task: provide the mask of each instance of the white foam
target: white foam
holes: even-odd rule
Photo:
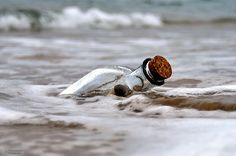
[[[4,108],[0,107],[1,118],[0,119],[0,124],[7,124],[13,122],[22,118],[26,118],[30,117],[29,118],[34,116],[34,115],[26,113],[23,113],[19,112]]]
[[[188,97],[193,96],[212,95],[221,95],[236,94],[236,85],[223,85],[221,86],[215,86],[203,88],[173,88],[161,87],[157,87],[153,88],[153,92],[154,91],[158,93],[162,93],[166,96],[184,96]]]
[[[162,23],[160,17],[152,14],[137,13],[125,14],[110,14],[94,8],[89,10],[85,12],[82,12],[79,8],[75,7],[68,7],[63,10],[61,14],[54,14],[55,21],[54,19],[51,24],[50,22],[49,27],[74,28],[81,26],[95,27],[102,28],[109,28],[107,29],[122,27],[158,27],[162,25]]]
[[[50,115],[42,116],[44,115],[39,115],[28,113],[16,111],[0,107],[0,112],[2,116],[0,119],[0,125],[20,125],[24,124],[35,125],[53,125],[60,126],[64,127],[72,125],[75,126],[80,126],[82,121],[82,123],[86,123],[86,121],[92,121],[96,120],[96,119],[88,117],[74,116],[66,116]]]
[[[130,113],[132,113],[139,116],[151,117],[164,118],[174,118],[178,117],[191,118],[236,118],[236,112],[228,112],[220,110],[210,111],[200,111],[195,109],[189,108],[185,108],[179,109],[175,107],[168,106],[156,103],[152,103],[149,98],[143,95],[134,95],[119,103],[119,105],[123,105],[125,108],[125,112]],[[139,114],[131,112],[134,109],[140,109],[143,111],[139,113],[137,113]]]
[[[50,123],[56,122],[55,120],[51,120],[48,118],[34,114],[11,110],[6,108],[0,107],[0,112],[2,116],[0,119],[0,125],[18,125],[23,124],[40,125],[46,125]],[[65,121],[65,125],[70,123],[66,123]]]
[[[30,29],[31,25],[30,27],[30,18],[29,20],[26,16],[22,15],[17,16],[13,15],[6,15],[4,16],[0,16],[0,30],[8,31],[11,30],[23,30]]]
[[[63,28],[72,29],[84,27],[89,28],[87,27],[97,28],[112,29],[117,28],[138,27],[150,27],[154,28],[162,26],[162,21],[160,17],[156,15],[149,13],[141,13],[137,12],[131,13],[111,13],[105,12],[96,8],[93,8],[86,11],[82,11],[77,7],[66,7],[60,12],[55,12],[51,11],[46,14],[48,15],[42,15],[41,17],[29,17],[21,13],[16,14],[8,14],[0,16],[0,30],[6,31],[13,30],[29,30],[37,28]],[[35,20],[34,18],[39,18]]]
[[[8,85],[5,86],[10,88],[8,88],[3,91],[13,96],[9,106],[4,107],[0,106],[0,113],[2,116],[0,119],[0,125],[17,125],[21,124],[40,125],[58,125],[60,126],[81,125],[80,120],[85,121],[85,117],[78,116],[75,109],[76,105],[74,103],[71,99],[64,99],[51,96],[47,95],[48,93],[61,92],[61,87],[65,87],[65,85],[53,86],[30,85],[16,86],[14,88]],[[2,101],[1,105],[5,102],[10,103],[7,101]],[[3,84],[0,88],[4,88]]]
[[[77,105],[70,99],[64,99],[47,95],[50,93],[58,93],[68,85],[51,85],[44,86],[36,85],[29,85],[10,87],[6,84],[1,86],[5,93],[15,97],[17,101],[12,99],[11,107],[4,108],[0,106],[0,113],[2,116],[0,119],[0,125],[30,124],[39,125],[58,124],[62,126],[83,124],[88,122],[92,123],[104,116],[115,117],[124,114],[113,107],[116,105],[123,105],[127,108],[142,108],[144,111],[135,115],[154,116],[159,113],[158,117],[169,118],[181,117],[192,118],[236,118],[236,112],[214,111],[200,111],[193,109],[177,109],[173,107],[160,105],[152,103],[151,99],[143,95],[134,95],[126,99],[114,99],[111,97],[101,97],[98,102],[96,98],[89,104]],[[157,87],[150,91],[159,94],[163,94],[167,96],[187,96],[214,95],[236,94],[236,85],[226,85],[222,86],[216,86],[204,88],[177,88]],[[14,105],[14,102],[24,103],[24,105]],[[128,110],[123,112],[132,113],[132,111]],[[63,113],[66,115],[57,115]],[[8,89],[4,88],[8,86]],[[127,106],[131,104],[131,107]]]

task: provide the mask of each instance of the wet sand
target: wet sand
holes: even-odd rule
[[[97,129],[86,129],[85,127],[77,128],[66,127],[54,126],[43,126],[21,125],[16,126],[8,126],[0,127],[0,131],[1,135],[0,140],[0,155],[3,156],[17,155],[18,156],[38,156],[42,155],[49,156],[58,156],[65,155],[72,156],[76,155],[89,156],[93,156],[97,155],[101,156],[103,155],[112,156],[116,154],[119,149],[119,144],[124,138],[122,134],[116,133],[108,133],[105,135]]]
[[[154,119],[151,118],[147,119],[134,117],[127,119],[118,119],[112,121],[114,123],[103,121],[104,124],[99,126],[102,122],[92,124],[98,126],[100,130],[92,129],[65,128],[45,126],[32,126],[28,125],[4,127],[0,127],[1,137],[0,143],[1,147],[0,153],[5,156],[10,155],[36,156],[40,155],[53,156],[59,156],[63,155],[72,156],[77,155],[88,156],[101,155],[105,156],[122,155],[133,155],[137,156],[148,155],[172,155],[182,155],[183,153],[187,155],[195,155],[200,153],[204,155],[229,155],[234,152],[235,142],[234,128],[231,127],[236,125],[235,120],[215,119]],[[126,124],[132,124],[134,127],[128,130]],[[186,146],[188,143],[188,149]]]

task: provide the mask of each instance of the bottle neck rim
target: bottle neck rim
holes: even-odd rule
[[[164,84],[164,78],[159,75],[158,75],[154,77],[149,69],[148,64],[151,59],[152,58],[148,58],[144,60],[142,66],[143,72],[145,76],[150,83],[154,85],[158,85],[159,86]]]

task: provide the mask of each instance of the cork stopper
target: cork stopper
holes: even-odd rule
[[[170,77],[171,77],[172,73],[171,65],[169,63],[164,57],[160,56],[155,56],[154,58],[149,61],[148,66],[149,69],[151,73],[154,77],[161,77],[162,79],[166,79]]]

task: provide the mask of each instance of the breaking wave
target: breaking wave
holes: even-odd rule
[[[153,28],[162,26],[162,21],[160,17],[156,15],[148,13],[131,13],[127,14],[121,13],[108,13],[95,8],[90,9],[86,11],[82,11],[79,7],[66,7],[60,12],[50,11],[46,12],[42,12],[35,10],[22,10],[2,12],[0,15],[0,31],[23,30],[31,30],[35,31],[45,29],[61,28],[74,29],[83,27],[88,28],[102,28],[107,29],[126,28],[133,27],[137,28],[146,27],[151,27]]]
[[[170,17],[168,18],[165,17],[163,18],[158,15],[159,14],[151,13],[134,12],[128,13],[121,12],[119,13],[109,13],[96,8],[92,8],[86,11],[82,11],[79,7],[66,7],[60,11],[42,11],[30,9],[6,10],[0,10],[0,31],[18,31],[25,30],[36,31],[40,31],[46,29],[68,29],[91,28],[111,29],[124,28],[157,28],[163,26],[163,24],[195,24],[210,23],[214,24],[219,23],[236,23],[236,17],[221,17],[204,20],[196,19],[192,18],[190,19]]]

